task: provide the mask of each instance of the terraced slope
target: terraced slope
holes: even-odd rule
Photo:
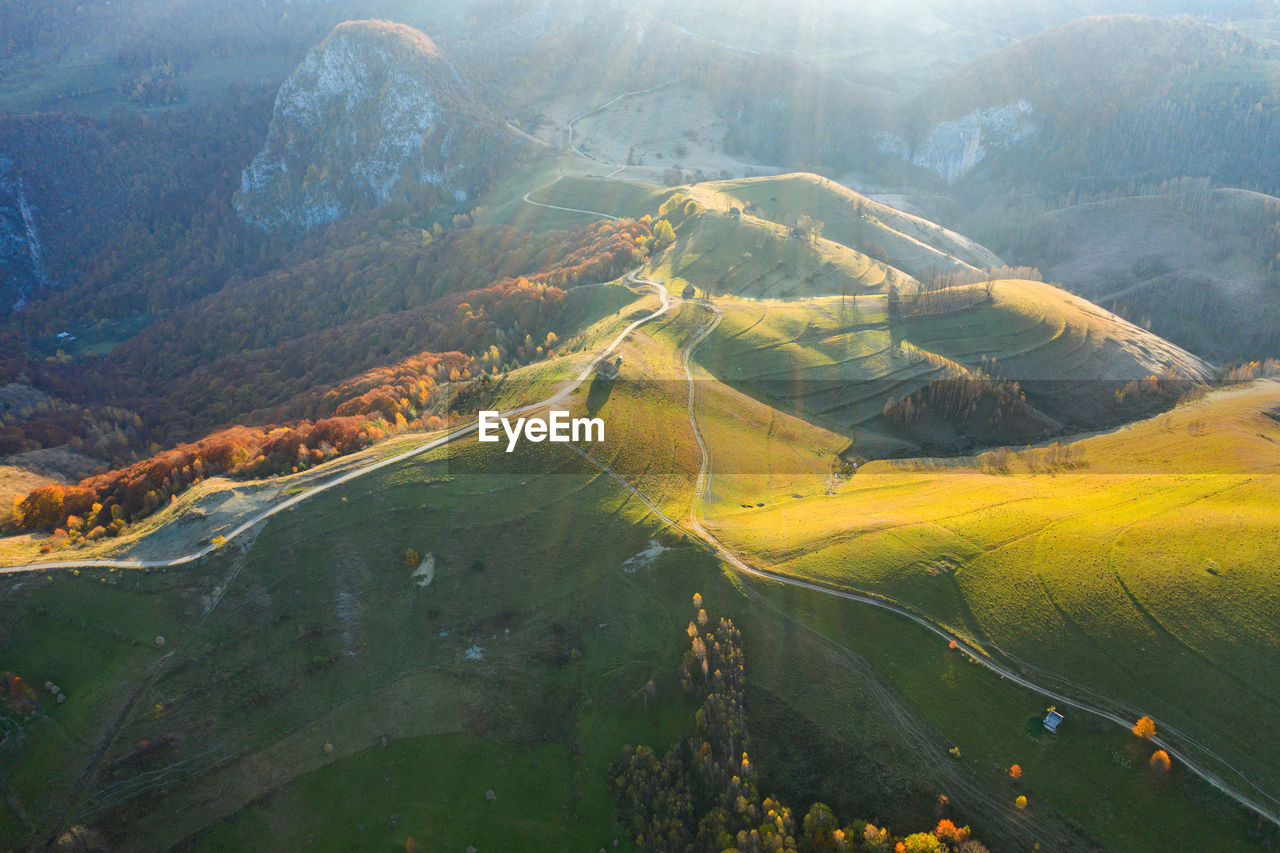
[[[1003,261],[994,253],[972,240],[926,220],[873,201],[839,184],[816,175],[800,173],[779,176],[699,184],[690,191],[694,197],[719,207],[734,200],[741,206],[751,203],[753,214],[777,222],[790,225],[803,214],[825,223],[824,236],[856,250],[877,243],[887,254],[885,261],[910,275],[920,278],[934,272],[968,271],[1003,266]]]
[[[1088,381],[1126,381],[1156,374],[1205,382],[1213,376],[1213,369],[1204,361],[1152,333],[1059,288],[1039,282],[1010,280],[994,282],[990,299],[985,298],[984,285],[971,285],[954,289],[962,302],[967,294],[973,306],[936,315],[908,314],[904,317],[905,333],[914,344],[959,361],[973,363],[984,358],[995,361],[998,374],[1017,380]]]
[[[935,420],[909,434],[884,419],[886,404],[909,397],[937,380],[990,377],[1017,382],[1037,410],[999,433],[985,437],[988,443],[1025,443],[1060,432],[1065,424],[1099,425],[1125,418],[1128,412],[1117,403],[1115,392],[1130,382],[1153,376],[1171,377],[1197,384],[1213,376],[1210,366],[1160,338],[1055,287],[1037,282],[999,281],[988,288],[978,285],[955,288],[921,312],[890,318],[885,296],[831,297],[798,301],[720,299],[725,318],[697,357],[714,376],[748,393],[852,436],[860,456],[899,455],[920,445],[949,446],[965,440],[955,427]]]
[[[746,215],[739,219],[713,210],[705,210],[683,220],[676,231],[681,239],[653,264],[653,274],[667,281],[677,293],[687,282],[708,293],[783,299],[887,290],[891,286],[906,287],[912,280],[897,270],[838,243],[823,239],[814,241],[791,237],[789,227]]]
[[[935,380],[970,375],[966,366],[899,341],[890,325],[885,298],[873,295],[847,299],[832,297],[795,302],[771,300],[722,300],[723,321],[697,355],[701,364],[717,378],[762,400],[854,436],[858,454],[883,455],[906,450],[913,445],[877,423],[888,400],[907,396]]]

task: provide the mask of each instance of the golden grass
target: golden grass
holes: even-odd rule
[[[1280,780],[1280,763],[1255,748],[1280,736],[1280,674],[1274,669],[1280,646],[1273,624],[1280,613],[1280,564],[1275,557],[1280,424],[1263,413],[1280,405],[1280,382],[1266,381],[1222,391],[1158,417],[1074,444],[1074,467],[1050,467],[1045,449],[1029,449],[1014,457],[1000,474],[992,454],[956,462],[877,462],[866,465],[832,496],[813,497],[715,517],[715,531],[729,546],[787,573],[890,595],[1010,655],[1128,703],[1195,738],[1272,784]]]
[[[981,301],[972,307],[935,316],[906,316],[906,335],[914,344],[957,361],[973,362],[984,356],[998,360],[999,374],[1016,379],[1130,380],[1170,372],[1189,378],[1208,379],[1212,369],[1201,360],[1165,340],[1059,288],[1040,282],[1004,279],[993,284],[993,301]],[[981,296],[984,285],[968,285],[956,291]]]
[[[738,220],[714,211],[703,211],[679,226],[680,241],[657,260],[653,273],[673,285],[676,293],[688,282],[704,292],[760,297],[791,298],[885,290],[892,281],[905,281],[901,275],[861,253],[825,239],[815,242],[791,237],[789,227],[748,216]]]

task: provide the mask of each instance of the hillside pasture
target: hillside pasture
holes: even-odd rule
[[[1280,612],[1280,567],[1268,546],[1276,536],[1275,489],[1280,467],[1280,424],[1264,413],[1280,404],[1280,383],[1266,381],[1219,391],[1146,421],[1060,447],[993,452],[963,459],[875,462],[864,466],[834,493],[715,517],[715,532],[735,550],[789,574],[893,597],[972,638],[980,647],[1068,690],[1108,697],[1126,712],[1150,714],[1164,727],[1205,746],[1199,757],[1221,768],[1228,763],[1273,792],[1280,783],[1280,765],[1256,745],[1280,737],[1276,701],[1280,688],[1272,662],[1280,651],[1270,627]]]

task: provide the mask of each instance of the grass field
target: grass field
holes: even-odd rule
[[[1218,392],[1146,422],[1074,443],[1071,463],[1055,464],[1051,450],[1025,450],[1006,459],[994,453],[966,460],[873,463],[862,467],[837,493],[718,516],[715,530],[734,549],[795,575],[884,594],[914,607],[1044,678],[1113,698],[1136,717],[1142,712],[1199,743],[1272,791],[1280,784],[1280,765],[1259,745],[1280,736],[1277,707],[1280,685],[1272,664],[1280,650],[1270,629],[1280,611],[1276,562],[1268,544],[1274,537],[1280,425],[1264,413],[1280,404],[1280,383],[1265,382]]]
[[[427,849],[614,849],[627,849],[605,790],[606,767],[626,742],[666,748],[693,713],[676,673],[694,591],[744,629],[753,748],[765,792],[781,794],[800,810],[821,799],[847,820],[868,819],[908,832],[948,815],[971,824],[993,850],[1258,850],[1278,836],[1180,767],[1161,780],[1145,766],[1151,746],[1081,712],[1054,738],[1039,725],[1046,700],[974,664],[917,624],[853,601],[734,575],[610,475],[566,447],[524,444],[514,453],[469,439],[322,493],[195,565],[173,571],[72,571],[0,578],[0,646],[4,668],[36,686],[54,680],[69,700],[37,690],[41,712],[26,720],[0,715],[0,761],[8,795],[0,803],[0,846],[33,846],[75,822],[96,827],[120,850],[245,848],[401,849],[410,835]],[[753,566],[897,599],[1049,686],[1136,717],[1145,713],[1199,761],[1259,797],[1280,790],[1280,763],[1266,746],[1280,737],[1275,540],[1280,381],[1225,388],[1124,428],[1051,446],[844,466],[889,396],[996,362],[1005,376],[1120,381],[1167,369],[1201,379],[1209,368],[1162,341],[1041,283],[1004,282],[964,309],[890,319],[877,266],[846,247],[790,239],[780,223],[706,210],[680,221],[680,242],[654,265],[675,295],[687,283],[713,298],[723,318],[692,359],[694,408],[713,463],[706,502],[695,500],[701,457],[690,420],[684,349],[715,316],[707,303],[682,303],[624,340],[619,380],[585,382],[567,406],[606,420],[606,441],[582,448],[676,521],[695,515]],[[207,482],[112,545],[146,556],[168,555],[329,473],[410,447],[423,437],[405,435],[316,471],[254,484]],[[575,289],[568,302],[574,328],[554,359],[509,372],[486,394],[496,409],[541,399],[588,364],[604,343],[658,305],[654,295],[616,283]],[[645,206],[662,196],[632,184],[608,204]],[[1016,761],[1027,773],[1014,785],[1005,770]]]
[[[548,471],[525,487],[519,474],[488,473],[509,460],[485,450],[483,474],[464,451],[398,469],[342,495],[326,495],[263,531],[244,554],[227,554],[201,572],[70,574],[25,593],[5,663],[58,681],[70,698],[31,734],[9,782],[21,791],[28,815],[42,824],[52,818],[97,736],[67,740],[65,731],[101,731],[124,695],[140,689],[139,699],[104,757],[92,788],[94,812],[120,802],[135,802],[139,813],[129,820],[132,850],[165,847],[327,762],[356,755],[385,735],[396,739],[456,735],[497,740],[502,752],[574,765],[542,743],[568,740],[577,718],[563,715],[565,700],[614,707],[652,676],[668,691],[675,676],[643,661],[674,655],[681,623],[646,624],[664,616],[639,595],[633,612],[614,585],[631,581],[618,567],[645,547],[652,532],[636,524],[648,511],[567,452],[563,472]],[[609,812],[594,785],[578,821],[558,810],[549,820],[584,843],[608,832]],[[417,589],[402,558],[408,546],[437,556],[434,582]],[[170,794],[180,818],[146,800],[195,769],[201,781]],[[582,784],[571,771],[542,794],[568,806]],[[655,646],[618,649],[624,625]],[[80,645],[101,650],[72,668],[70,649]],[[138,755],[139,743],[170,742],[162,756]],[[602,726],[616,735],[637,727],[615,721]],[[611,740],[595,771],[622,746]],[[511,806],[532,815],[514,789]],[[482,660],[467,659],[472,646],[484,647]],[[578,665],[583,649],[604,652]],[[107,614],[94,612],[106,597],[114,603]],[[153,645],[156,634],[168,638],[164,650]],[[437,775],[430,763],[418,772]],[[579,695],[589,681],[593,696]]]
[[[972,308],[929,316],[907,316],[905,334],[916,345],[952,359],[973,364],[985,357],[996,362],[999,373],[1012,379],[1086,382],[1139,379],[1152,375],[1168,375],[1202,381],[1213,377],[1212,369],[1201,360],[1155,335],[1054,286],[1033,281],[999,281],[994,284],[993,301],[976,299]],[[955,291],[977,293],[984,285],[968,285]]]
[[[679,226],[680,241],[659,258],[653,270],[678,292],[688,281],[706,292],[754,297],[790,298],[886,290],[892,284],[904,285],[910,280],[893,269],[843,245],[826,240],[811,241],[789,237],[789,227],[745,215],[740,221],[718,212],[709,211],[693,216]]]
[[[945,791],[984,837],[1018,849],[1052,839],[1060,850],[1090,850],[1089,836],[1122,849],[1150,847],[1166,829],[1199,848],[1248,850],[1248,819],[1190,779],[1176,775],[1158,786],[1147,777],[1140,743],[1075,717],[1065,738],[1046,740],[1033,725],[1043,702],[958,658],[914,625],[813,593],[750,584],[737,590],[700,551],[679,545],[648,563],[628,560],[646,550],[657,528],[647,508],[573,454],[506,454],[470,444],[372,476],[274,520],[243,553],[231,548],[197,570],[156,573],[82,572],[5,588],[6,664],[36,683],[53,677],[71,698],[29,729],[21,747],[6,746],[7,777],[28,820],[42,827],[55,818],[89,754],[129,699],[136,699],[100,763],[75,818],[131,833],[123,849],[153,849],[191,838],[197,849],[224,849],[268,837],[328,849],[393,849],[411,835],[427,845],[502,847],[515,832],[533,838],[529,850],[610,846],[613,837],[602,771],[624,742],[667,743],[688,721],[673,676],[689,594],[699,590],[747,631],[753,722],[769,789],[831,801],[846,815],[917,826],[930,822],[935,794]],[[861,573],[835,577],[856,584],[902,558],[844,540],[898,512],[913,518],[937,472],[882,465],[889,482],[874,493],[875,513],[854,500],[866,471],[827,497],[822,454],[813,449],[770,487],[763,507],[734,511],[747,492],[726,476],[708,510],[729,538],[767,530],[783,532],[751,546],[798,572],[819,564],[785,559],[783,542],[801,543],[820,559],[855,558]],[[686,404],[674,382],[667,397],[625,392],[640,376],[671,377],[678,349],[707,317],[691,304],[636,338],[603,411],[612,429],[647,407],[652,425],[678,424]],[[760,452],[767,407],[707,381],[705,433],[725,465]],[[1210,452],[1226,477],[1257,461],[1255,403],[1274,405],[1275,388],[1235,396],[1239,427]],[[632,478],[650,457],[654,483],[681,466],[640,427],[608,461]],[[1164,424],[1186,464],[1204,465],[1204,441],[1186,427],[1205,418],[1189,406]],[[1014,814],[1002,765],[1022,762],[1033,810]],[[438,558],[432,585],[417,589],[401,556],[408,546]],[[918,566],[879,579],[887,590],[920,592],[937,578]],[[780,441],[793,448],[822,448],[812,426],[776,421]],[[1051,488],[1063,479],[1019,474],[1015,463],[1012,489]],[[633,697],[651,677],[663,700],[647,711]],[[1164,452],[1143,441],[1153,458],[1132,463],[1158,472]],[[675,513],[689,494],[672,487],[664,504]],[[1218,554],[1219,578],[1236,579],[1235,565]],[[975,560],[956,579],[987,576]],[[946,522],[939,519],[918,540],[929,543]],[[1088,457],[1104,475],[1101,446]],[[6,804],[7,826],[24,824]],[[823,755],[817,776],[804,768]],[[148,753],[141,741],[169,744]]]
[[[921,440],[939,444],[964,440],[954,426],[939,422],[908,434],[887,423],[881,416],[888,401],[904,398],[935,380],[989,374],[1018,382],[1049,417],[1076,423],[1105,423],[1118,417],[1114,392],[1128,381],[1154,376],[1175,376],[1202,382],[1212,376],[1210,366],[1157,337],[1052,286],[1036,282],[1002,281],[994,283],[989,300],[979,284],[954,289],[950,296],[969,307],[936,314],[909,314],[901,319],[889,317],[884,296],[829,297],[799,301],[717,298],[725,319],[698,354],[698,359],[716,378],[765,401],[849,435],[859,456],[874,458],[918,451]]]
[[[820,253],[837,266],[861,268],[854,278],[877,275],[868,267],[876,267],[892,279],[896,270],[903,280],[935,273],[1001,266],[1001,258],[975,242],[932,223],[878,203],[829,180],[811,174],[790,174],[781,176],[727,181],[711,181],[674,189],[609,179],[565,176],[530,193],[531,200],[545,204],[637,218],[645,214],[655,215],[662,202],[677,190],[713,212],[727,213],[731,207],[752,208],[739,224],[740,233],[735,235],[724,226],[716,226],[708,239],[730,240],[733,246],[716,251],[713,259],[728,262],[724,268],[714,268],[718,277],[739,264],[743,251],[761,251],[754,247],[767,235],[786,237],[799,216],[806,214],[825,223]],[[516,223],[553,217],[583,217],[515,203],[492,215],[499,221]],[[883,262],[872,261],[863,252],[873,244],[886,253]],[[744,292],[741,284],[721,290]],[[880,286],[881,282],[868,279],[863,286]]]

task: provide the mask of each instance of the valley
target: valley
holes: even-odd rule
[[[1272,117],[1273,47],[1213,20],[1117,15],[1036,22],[1020,11],[981,31],[942,13],[909,37],[938,51],[929,62],[852,40],[853,19],[805,7],[784,24],[762,7],[727,25],[706,9],[651,9],[616,19],[580,4],[460,3],[424,14],[386,2],[379,20],[357,20],[357,2],[290,18],[246,4],[292,73],[220,96],[189,60],[146,84],[188,86],[168,104],[0,118],[0,225],[8,226],[3,287],[27,303],[0,324],[0,845],[16,849],[761,850],[1018,851],[1266,850],[1280,842],[1276,617],[1280,388],[1272,299],[1277,211],[1269,167],[1245,167]],[[1135,114],[1160,127],[1187,121],[1225,84],[1239,143],[1196,177],[1182,167],[1205,138],[1158,146],[1141,170],[1107,146]],[[71,210],[71,178],[39,159],[58,141],[82,155],[83,199],[110,199],[113,177],[131,176],[108,223],[73,252],[64,247],[102,201]],[[21,104],[76,71],[52,43],[0,104]],[[1034,131],[1001,137],[986,111],[1025,96]],[[985,149],[956,168],[937,128],[978,135]],[[139,21],[162,30],[186,14],[135,0]],[[1175,52],[1160,106],[1138,80]],[[873,4],[879,32],[897,32],[901,11]],[[1042,68],[1078,87],[1021,88]],[[1064,58],[1082,44],[1097,50],[1097,68],[1080,69]],[[1094,110],[1081,95],[1111,86],[1115,110]],[[1113,49],[1136,32],[1149,39],[1125,64]],[[223,55],[266,48],[248,37]]]

